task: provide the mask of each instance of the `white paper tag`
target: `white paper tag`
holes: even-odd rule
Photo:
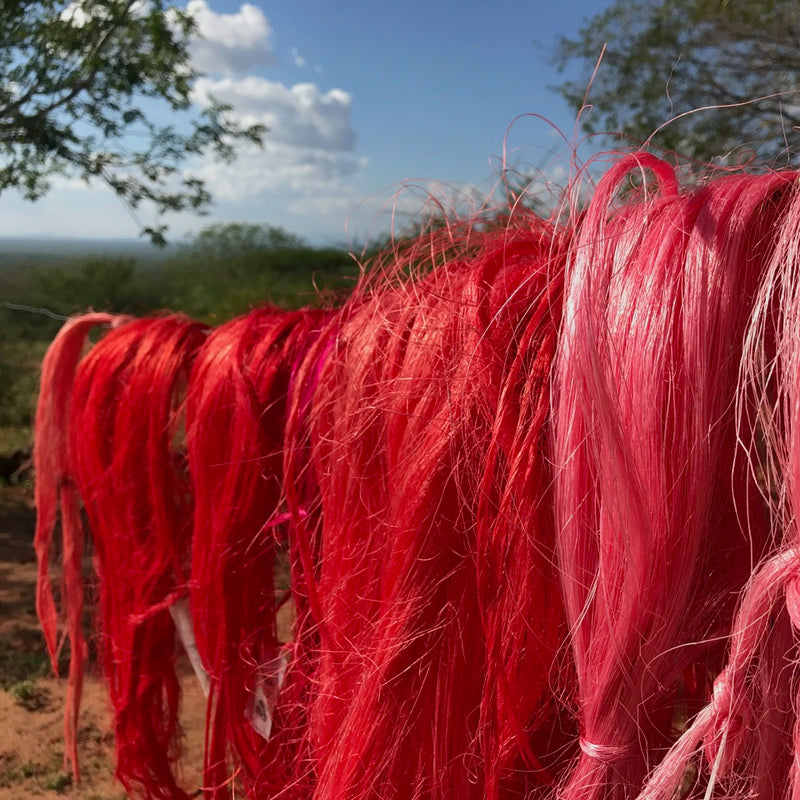
[[[182,597],[173,604],[169,608],[177,633],[201,686],[204,696],[208,697],[210,689],[210,681],[209,676],[203,665],[196,643],[190,609],[188,597]]]
[[[284,653],[262,666],[259,670],[260,679],[257,683],[248,703],[245,715],[253,728],[258,734],[268,741],[271,735],[273,720],[273,710],[284,682],[288,663],[288,656]]]

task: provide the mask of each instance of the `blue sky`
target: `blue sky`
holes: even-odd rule
[[[557,35],[574,35],[584,20],[609,5],[609,0],[540,0],[488,3],[409,0],[391,5],[363,0],[302,0],[244,3],[233,0],[187,0],[205,38],[193,47],[195,63],[207,75],[197,85],[196,102],[200,105],[208,94],[233,103],[245,121],[262,121],[270,127],[264,150],[244,150],[233,167],[200,161],[186,168],[206,179],[217,200],[208,218],[180,215],[169,219],[171,238],[178,238],[211,222],[237,221],[280,225],[315,242],[355,243],[388,230],[393,208],[400,224],[418,209],[428,191],[449,205],[487,193],[500,173],[505,139],[508,166],[525,171],[541,170],[544,180],[563,180],[569,165],[570,149],[548,124],[527,115],[541,115],[572,139],[575,116],[548,86],[561,80],[551,62]],[[11,193],[0,196],[0,235],[47,235],[101,238],[137,236],[137,225],[109,191],[58,178],[51,195],[32,206]]]

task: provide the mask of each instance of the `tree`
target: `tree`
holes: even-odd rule
[[[299,237],[281,228],[267,224],[219,223],[207,227],[192,237],[158,272],[166,278],[170,295],[167,306],[213,323],[245,312],[257,304],[267,301],[285,307],[313,304],[339,290],[352,287],[357,267],[350,253],[345,248],[312,246]]]
[[[581,118],[589,133],[608,132],[640,142],[650,139],[655,146],[705,161],[715,159],[730,162],[754,156],[760,162],[787,163],[798,149],[798,128],[800,124],[800,3],[793,0],[618,0],[608,10],[589,19],[575,39],[561,38],[557,47],[558,65],[561,70],[578,61],[584,68],[583,76],[555,87],[576,111],[582,107],[587,94],[591,110]],[[589,81],[605,44],[605,53],[589,88]]]
[[[233,120],[230,107],[216,102],[200,112],[191,110],[190,95],[198,74],[191,66],[188,43],[196,28],[190,15],[159,0],[77,0],[66,6],[64,0],[1,0],[0,5],[0,145],[0,192],[14,188],[33,201],[47,192],[54,174],[69,174],[108,185],[135,216],[141,203],[151,204],[160,218],[167,211],[193,210],[202,213],[212,200],[202,180],[180,173],[186,159],[209,152],[222,159],[232,160],[236,140],[262,143],[263,126],[242,127]],[[165,225],[139,225],[156,243],[164,242]],[[159,106],[170,114],[170,123],[157,122]]]
[[[218,260],[227,260],[248,254],[290,249],[295,250],[304,246],[303,239],[279,227],[266,224],[261,225],[245,223],[217,223],[208,226],[193,236],[189,244],[183,248],[184,253],[192,258],[209,261]]]

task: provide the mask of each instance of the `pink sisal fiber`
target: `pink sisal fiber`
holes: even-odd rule
[[[268,709],[281,658],[275,615],[277,603],[273,578],[276,552],[285,535],[282,467],[287,395],[294,365],[317,335],[324,313],[313,309],[289,312],[263,307],[214,330],[199,353],[191,375],[187,405],[187,451],[196,499],[193,540],[191,599],[199,649],[211,677],[205,776],[208,797],[226,797],[230,795],[229,746],[242,769],[249,795],[255,797],[288,781],[284,773],[293,765],[279,728],[278,709]],[[270,735],[266,738],[251,723],[258,692],[263,692],[262,710],[270,715]]]
[[[674,741],[677,709],[697,704],[685,675],[719,671],[725,634],[730,631],[734,601],[767,545],[768,533],[754,483],[736,459],[737,421],[734,412],[740,354],[748,320],[766,261],[778,212],[771,198],[791,185],[794,174],[723,177],[693,191],[680,194],[670,167],[645,153],[622,160],[601,181],[574,240],[556,380],[555,450],[559,564],[577,674],[581,753],[559,793],[564,799],[634,797],[664,748]],[[617,209],[609,208],[617,187],[629,171],[644,176],[640,194]],[[646,169],[655,173],[660,191],[652,192]]]
[[[42,364],[39,396],[36,410],[34,447],[36,526],[34,541],[38,564],[36,605],[53,671],[58,675],[58,617],[50,575],[50,551],[59,510],[63,545],[62,600],[66,613],[65,635],[71,644],[65,720],[65,760],[69,760],[76,782],[80,777],[77,755],[77,716],[80,703],[86,645],[82,627],[83,601],[82,574],[83,530],[71,467],[68,456],[68,429],[66,423],[69,416],[74,375],[90,332],[96,326],[118,326],[128,318],[101,313],[91,313],[70,319],[62,328],[48,349]]]
[[[175,781],[172,766],[177,753],[179,686],[174,666],[175,634],[168,607],[186,591],[191,526],[191,494],[179,442],[183,396],[193,355],[206,337],[206,327],[177,315],[134,321],[110,333],[81,361],[75,380],[70,427],[70,448],[78,489],[84,503],[94,541],[102,623],[101,654],[113,706],[118,778],[129,791],[137,790],[149,798],[188,798]]]
[[[559,310],[549,283],[561,270],[551,227],[527,214],[515,227],[484,234],[473,230],[464,255],[415,280],[355,298],[340,324],[335,351],[327,358],[312,405],[311,445],[322,505],[318,552],[313,579],[319,602],[319,653],[314,667],[315,695],[310,704],[309,736],[317,772],[316,798],[496,796],[547,780],[527,738],[553,720],[552,704],[542,702],[559,640],[561,612],[546,555],[553,529],[528,531],[528,543],[517,548],[518,562],[495,564],[496,574],[517,566],[517,579],[533,589],[525,600],[478,588],[475,545],[479,524],[485,540],[493,537],[495,506],[479,502],[482,492],[498,494],[505,475],[498,444],[493,468],[486,473],[483,460],[491,443],[500,390],[507,376],[504,403],[519,402],[520,373],[540,356],[541,338],[553,337]],[[515,478],[542,493],[549,482],[542,448],[524,455],[526,473]],[[524,653],[502,666],[498,631],[485,631],[491,625],[511,625]],[[536,502],[507,528],[517,532],[534,518],[544,529],[547,518]],[[501,677],[518,692],[513,713],[509,696],[499,697],[494,683]],[[421,248],[393,266],[400,272],[419,260]],[[549,367],[531,367],[543,392]],[[528,609],[535,605],[535,619],[525,620],[515,602]],[[516,360],[518,340],[529,349]],[[487,652],[487,638],[493,636],[492,652]]]
[[[800,570],[797,529],[798,495],[798,368],[797,335],[800,306],[798,246],[800,239],[800,200],[797,190],[797,176],[788,172],[782,192],[774,191],[772,215],[776,222],[762,234],[773,250],[765,252],[764,272],[754,306],[741,360],[740,401],[743,419],[741,439],[749,461],[771,513],[774,532],[772,552],[754,570],[740,601],[730,638],[730,648],[724,668],[717,677],[710,701],[651,777],[641,796],[651,798],[669,798],[701,745],[708,762],[703,775],[706,794],[772,798],[800,797],[800,749],[798,731],[797,632],[800,628],[797,580]]]

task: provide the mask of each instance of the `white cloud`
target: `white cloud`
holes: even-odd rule
[[[339,219],[344,219],[357,207],[358,197],[353,193],[334,193],[330,192],[326,194],[313,194],[301,196],[289,202],[286,209],[291,213],[300,216],[304,216],[310,219],[335,216]]]
[[[228,78],[217,80],[202,78],[197,81],[193,93],[193,100],[200,105],[207,105],[209,96],[230,104],[236,109],[236,114],[245,124],[262,123],[269,128],[269,141],[300,147],[342,152],[352,150],[355,143],[355,133],[351,124],[351,96],[340,88],[322,92],[315,84],[301,83],[291,87],[255,76],[250,76],[240,80]]]
[[[272,29],[268,19],[260,9],[249,3],[242,4],[235,14],[221,14],[213,11],[205,0],[189,0],[186,9],[194,18],[199,36],[190,44],[193,63],[201,72],[226,75],[244,74],[253,67],[273,63],[274,57],[270,40]]]
[[[263,149],[244,144],[236,145],[237,159],[233,164],[217,163],[203,156],[186,165],[185,174],[202,178],[215,199],[214,216],[220,214],[235,218],[268,213],[271,219],[301,233],[325,231],[334,236],[344,234],[344,222],[359,205],[362,192],[356,188],[366,169],[368,160],[355,153],[355,133],[352,123],[352,98],[348,92],[338,88],[324,90],[310,81],[289,86],[256,74],[275,62],[272,26],[263,12],[251,2],[233,6],[231,14],[214,11],[215,0],[187,0],[181,5],[194,17],[198,36],[189,43],[192,65],[203,74],[195,83],[191,100],[199,107],[207,106],[210,97],[232,106],[234,118],[244,125],[259,123],[268,128]],[[77,180],[54,183],[54,193],[61,196],[83,196],[92,202],[105,194],[89,191]],[[321,72],[294,47],[290,49],[289,62],[299,68]],[[82,0],[75,0],[65,12],[75,25],[83,24]],[[186,215],[176,215],[173,224],[173,233],[198,224]],[[123,225],[131,225],[121,207],[116,209]],[[67,227],[73,220],[64,218],[62,225]],[[139,0],[145,9],[150,0]]]
[[[207,0],[189,0],[185,11],[194,18],[197,34],[189,44],[192,62],[200,72],[221,75],[240,75],[255,67],[274,63],[274,56],[270,40],[272,30],[268,19],[260,9],[249,3],[243,3],[235,14],[216,13],[209,6]],[[88,0],[72,0],[61,13],[61,18],[77,27],[82,27],[91,17],[85,9]],[[149,0],[136,0],[129,11],[134,15],[140,15],[150,10]],[[97,10],[93,9],[92,13],[97,14]]]
[[[296,66],[301,68],[306,66],[307,62],[305,58],[301,55],[296,47],[292,47],[291,52],[292,58]]]
[[[193,52],[197,67],[215,75],[198,78],[193,89],[192,100],[198,106],[206,106],[211,98],[232,105],[234,117],[243,125],[261,124],[267,127],[264,149],[243,145],[237,147],[237,159],[232,165],[206,161],[193,165],[191,172],[204,180],[212,194],[222,203],[233,204],[249,199],[284,197],[288,213],[297,213],[302,209],[311,210],[309,202],[319,211],[324,208],[329,216],[353,205],[356,199],[350,187],[366,166],[367,160],[354,155],[355,135],[351,120],[352,100],[349,92],[336,88],[324,91],[312,83],[300,83],[290,86],[256,75],[237,72],[246,62],[243,52],[272,54],[269,44],[271,30],[265,16],[252,6],[242,5],[236,14],[225,15],[212,12],[205,0],[190,0],[186,9],[194,15],[206,49]],[[296,48],[291,48],[291,57],[297,67],[308,67],[307,61]],[[209,57],[212,53],[215,59],[213,71]]]
[[[366,159],[346,154],[327,152],[319,149],[293,147],[285,144],[268,141],[263,149],[248,147],[240,149],[237,160],[232,164],[209,162],[195,167],[192,172],[205,181],[215,197],[229,202],[255,196],[265,193],[288,192],[304,195],[339,193],[342,179],[355,177],[366,165]]]
[[[308,68],[312,69],[317,75],[322,75],[324,71],[322,67],[318,65],[311,66],[306,58],[302,55],[296,47],[292,47],[290,51],[291,53],[292,60],[296,67],[303,69]]]
[[[71,3],[61,12],[60,17],[62,21],[71,23],[72,26],[81,27],[89,20],[89,17],[82,7],[83,3],[78,2]]]

